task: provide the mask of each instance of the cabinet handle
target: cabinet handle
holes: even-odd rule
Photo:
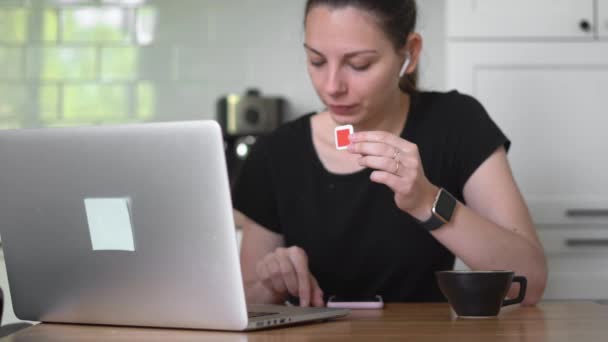
[[[569,209],[567,210],[566,211],[566,216],[569,217],[575,218],[586,217],[591,217],[595,218],[602,217],[608,217],[608,209]]]
[[[567,247],[608,247],[608,239],[567,239],[565,243]]]
[[[583,32],[590,32],[591,30],[591,25],[589,21],[585,19],[584,19],[580,21],[579,26]]]

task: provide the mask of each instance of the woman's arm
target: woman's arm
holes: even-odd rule
[[[528,290],[523,304],[534,304],[540,300],[546,286],[547,270],[545,257],[533,225],[529,212],[514,180],[506,156],[505,148],[500,147],[477,168],[464,186],[463,194],[467,205],[458,203],[449,223],[430,233],[441,243],[473,269],[488,270],[512,270],[528,278]],[[426,178],[417,145],[389,133],[380,131],[356,133],[350,136],[351,144],[348,149],[352,153],[360,154],[359,164],[374,169],[370,176],[371,181],[387,185],[394,193],[396,206],[421,221],[430,219],[433,200],[439,189]]]
[[[296,246],[284,248],[284,239],[282,235],[270,231],[234,209],[235,223],[243,229],[243,233],[241,245],[241,265],[247,303],[274,304],[281,304],[287,299],[287,295],[290,294],[299,298],[301,306],[324,306],[323,293],[316,279],[310,272],[308,265],[308,258],[304,250]]]
[[[432,232],[433,236],[472,269],[491,270],[513,270],[517,274],[526,276],[529,284],[523,304],[536,304],[541,298],[547,282],[547,269],[546,260],[527,207],[513,177],[504,148],[500,147],[476,170],[466,183],[463,192],[467,206],[459,202],[450,222],[444,226]],[[517,288],[512,288],[510,294],[515,296]]]
[[[247,303],[257,303],[276,304],[284,302],[285,298],[280,298],[272,291],[271,291],[260,282],[256,270],[257,263],[261,260],[268,254],[274,251],[278,248],[284,246],[284,240],[282,235],[274,233],[258,224],[237,210],[233,210],[236,226],[241,228],[243,233],[241,242],[240,259]]]

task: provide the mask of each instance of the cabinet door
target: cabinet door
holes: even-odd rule
[[[608,255],[608,228],[591,228],[581,227],[574,229],[567,227],[552,227],[537,230],[547,257],[549,272],[547,286],[543,298],[560,300],[569,299],[589,300],[608,299],[608,270],[605,266]]]
[[[608,0],[599,0],[598,5],[598,29],[599,35],[601,39],[608,39]]]
[[[530,207],[534,219],[537,224],[566,224],[570,226],[593,225],[608,227],[608,140],[606,132],[608,125],[608,42],[532,43],[505,43],[449,42],[447,49],[447,82],[449,87],[471,94],[481,101],[493,118],[512,141],[509,158],[516,179]]]
[[[449,37],[454,38],[584,38],[590,39],[594,37],[594,0],[446,0],[447,31]]]

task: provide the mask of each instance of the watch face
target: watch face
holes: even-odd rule
[[[453,196],[446,191],[442,189],[438,197],[434,208],[434,212],[446,223],[450,220],[457,201]]]

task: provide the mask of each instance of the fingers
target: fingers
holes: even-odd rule
[[[301,306],[324,306],[323,293],[314,277],[310,272],[308,265],[308,258],[304,250],[296,246],[288,248],[279,248],[265,257],[257,265],[256,269],[258,277],[264,286],[281,295],[289,294],[299,297]]]
[[[289,293],[294,296],[297,296],[299,292],[299,285],[295,269],[293,265],[289,260],[287,256],[277,258],[280,266],[280,271],[284,282],[286,286]],[[281,253],[286,253],[285,251]]]
[[[277,293],[282,294],[286,294],[288,290],[282,275],[281,274],[281,268],[278,260],[277,259],[276,254],[272,253],[266,256],[257,266],[258,276],[259,278],[266,287]]]
[[[308,259],[306,254],[301,248],[297,247],[292,247],[289,251],[289,256],[295,269],[298,281],[299,288],[298,293],[299,298],[301,306],[309,306],[311,298],[311,288],[312,290],[310,279],[311,276],[308,267]]]
[[[391,145],[389,145],[383,142],[362,142],[358,143],[351,143],[348,147],[349,151],[356,154],[376,156],[381,156],[389,158],[393,158],[396,152],[400,150]]]
[[[408,172],[408,170],[418,170],[420,164],[418,160],[413,158],[401,159],[403,160],[383,157],[371,156],[364,156],[359,159],[359,165],[376,170],[382,171],[393,174],[400,177],[406,175]]]
[[[325,303],[323,299],[323,292],[319,286],[317,281],[311,273],[311,283],[313,287],[312,300],[312,305],[316,307],[321,307],[325,306]]]
[[[374,182],[386,185],[388,187],[395,193],[399,193],[408,189],[404,189],[403,180],[398,176],[390,172],[384,171],[373,171],[370,176],[370,179]]]
[[[359,159],[359,165],[373,169],[378,170],[382,170],[386,172],[392,172],[396,169],[396,165],[400,162],[390,158],[382,157],[370,156],[366,156]]]
[[[420,158],[417,145],[411,143],[399,138],[386,133],[387,139],[381,142],[360,141],[351,143],[348,147],[349,152],[360,155],[364,158],[369,157],[376,157],[385,159],[368,159],[375,163],[369,165],[365,164],[361,165],[380,170],[384,170],[388,172],[394,172],[396,166],[394,162],[404,162],[405,167],[407,162],[412,160],[418,162]]]
[[[366,143],[380,143],[392,146],[405,151],[409,151],[416,145],[412,143],[405,140],[400,137],[390,133],[382,131],[367,131],[354,133],[350,136],[351,145],[355,144]]]

